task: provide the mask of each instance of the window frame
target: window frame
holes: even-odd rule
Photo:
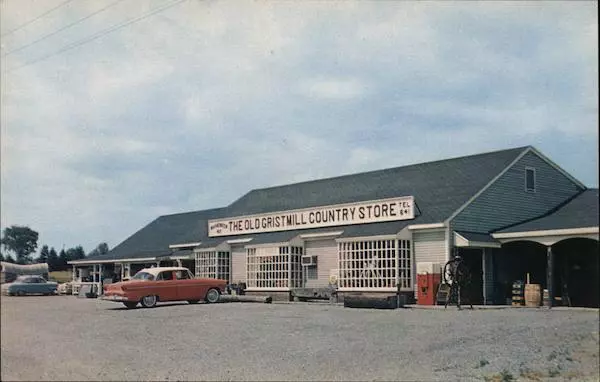
[[[413,291],[413,281],[412,266],[413,262],[412,253],[412,240],[389,238],[338,241],[338,272],[337,283],[339,291],[397,291],[399,285],[401,291]]]
[[[532,167],[525,167],[525,172],[524,187],[526,192],[531,193],[536,193],[537,191],[537,179],[536,168]],[[532,188],[528,187],[528,175],[530,171],[533,175],[532,178],[533,183],[533,187]]]

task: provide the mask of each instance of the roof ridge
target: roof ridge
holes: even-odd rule
[[[503,152],[514,151],[521,151],[534,146],[529,145],[522,146],[505,149],[503,149],[487,152],[447,158],[432,161],[415,163],[406,165],[391,167],[382,169],[372,170],[342,175],[309,180],[266,187],[256,188],[252,189],[241,197],[230,204],[230,206],[252,192],[273,189],[283,187],[294,186],[302,184],[306,184],[337,179],[341,179],[349,177],[353,177],[358,175],[371,174],[388,171],[425,165],[429,165],[442,162],[447,162],[469,158],[478,157],[496,154]]]
[[[183,215],[199,213],[205,213],[212,212],[224,209],[227,207],[217,207],[219,208],[215,208],[203,210],[199,210],[183,212],[173,213],[171,214],[159,215],[156,219],[164,217],[171,217],[179,215]]]

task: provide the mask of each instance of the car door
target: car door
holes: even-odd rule
[[[158,274],[155,282],[156,288],[155,286],[156,293],[159,297],[159,301],[170,301],[177,300],[177,294],[176,281],[172,270],[167,271],[163,271]]]
[[[24,291],[27,294],[36,293],[36,281],[34,277],[28,277],[22,281],[22,284],[19,289]]]
[[[42,283],[41,279],[38,277],[32,277],[31,280],[31,284],[29,284],[29,293],[35,293],[37,294],[42,293],[46,293],[45,287]]]
[[[198,281],[194,279],[187,269],[185,270],[179,270],[175,271],[175,276],[177,280],[177,298],[180,300],[200,300],[203,295],[200,287]]]
[[[34,293],[48,294],[51,293],[50,284],[47,283],[46,280],[40,277],[35,277],[34,279],[34,283],[32,284],[32,288],[34,288]]]

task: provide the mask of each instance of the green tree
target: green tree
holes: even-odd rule
[[[53,247],[51,247],[48,256],[48,262],[49,270],[52,271],[58,270],[59,264],[59,259],[57,253]]]
[[[109,247],[107,243],[103,242],[104,243],[101,243],[93,250],[88,254],[88,257],[103,255],[109,252]]]
[[[36,261],[38,263],[48,263],[49,255],[49,249],[47,245],[43,245],[39,256]]]
[[[37,248],[38,232],[35,231],[25,226],[19,226],[13,225],[13,226],[5,228],[3,232],[3,236],[0,242],[8,250],[16,254],[16,259],[19,264],[26,264],[31,262],[31,258],[30,256]]]
[[[85,257],[85,252],[82,247],[83,246],[78,246],[73,248],[69,248],[66,252],[66,261],[78,260],[86,258]]]
[[[59,253],[58,259],[57,270],[66,270],[68,267],[67,261],[69,261],[70,260],[67,253],[64,249],[61,249],[61,251]]]

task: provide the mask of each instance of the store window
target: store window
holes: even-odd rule
[[[536,190],[536,175],[535,168],[531,168],[527,167],[526,169],[525,167],[525,185],[526,191],[531,192],[535,192]]]
[[[374,289],[383,290],[396,290],[398,284],[403,289],[411,289],[411,259],[410,240],[397,240],[391,239],[387,240],[355,241],[338,243],[338,263],[339,269],[338,284],[340,289],[370,290]]]
[[[247,284],[248,288],[263,289],[286,289],[300,287],[302,283],[302,271],[301,264],[302,248],[291,246],[282,246],[278,247],[269,247],[247,248]]]
[[[226,251],[201,251],[196,253],[196,271],[195,273],[197,278],[216,278],[230,282],[230,252]]]

